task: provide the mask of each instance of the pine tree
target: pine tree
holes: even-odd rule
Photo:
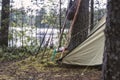
[[[70,41],[68,46],[68,50],[71,51],[72,50],[87,38],[88,32],[89,18],[89,0],[81,0],[75,0],[78,1],[77,4],[78,2],[79,3],[79,2],[80,1],[80,2],[80,4],[78,4],[78,6],[79,7],[78,10],[78,15],[77,13],[76,18],[73,19],[70,31],[71,33],[70,34],[71,38],[70,36]]]
[[[0,46],[8,46],[8,36],[9,26],[9,22],[10,8],[10,0],[2,0],[2,5],[1,18],[1,23],[0,36]]]
[[[105,42],[105,50],[104,54],[103,67],[103,71],[102,80],[120,80],[120,0],[108,0],[107,3],[108,3],[107,8],[108,12],[107,10],[107,22],[105,32],[106,41]]]

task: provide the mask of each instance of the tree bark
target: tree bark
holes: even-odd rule
[[[1,23],[0,36],[0,46],[8,46],[8,37],[9,25],[9,21],[10,7],[10,0],[2,0],[2,5],[1,18]]]
[[[90,25],[91,23],[90,28],[90,32],[94,27],[94,0],[91,0],[91,21]]]
[[[107,22],[105,32],[106,41],[105,42],[105,47],[104,56],[103,63],[102,80],[120,80],[120,0],[108,0],[107,11],[108,9],[107,16]]]
[[[80,4],[78,4],[79,7],[77,16],[76,17],[75,19],[74,17],[74,21],[73,19],[70,31],[71,32],[70,35],[70,41],[68,47],[67,47],[70,52],[72,50],[85,40],[87,38],[88,32],[89,18],[89,0],[81,0]]]

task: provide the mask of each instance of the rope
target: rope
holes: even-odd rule
[[[80,31],[71,37],[72,38],[76,37],[78,34],[82,33],[87,30],[91,28],[90,27],[86,27],[88,28],[85,28],[81,31]],[[86,38],[88,38],[89,37],[98,30],[106,23],[105,21],[102,25],[91,34]]]

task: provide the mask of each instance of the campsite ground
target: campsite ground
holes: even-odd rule
[[[8,62],[6,63],[7,62],[0,63],[0,80],[100,80],[101,76],[101,70],[96,69],[98,68],[81,67],[77,67],[73,66],[75,67],[66,66],[62,67],[64,66],[59,66],[51,62],[46,63],[42,63],[42,64],[38,61],[37,61],[33,58],[27,58],[27,59],[19,61]]]

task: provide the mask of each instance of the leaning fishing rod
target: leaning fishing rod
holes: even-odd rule
[[[61,32],[59,37],[59,41],[58,48],[58,50],[60,46],[61,48],[61,44],[62,36],[64,32],[64,30],[66,26],[67,20],[73,20],[69,18],[68,19],[69,13],[70,12],[72,11],[70,9],[72,8],[74,1],[70,0],[69,1],[68,9],[67,9],[64,22],[62,26]],[[74,16],[73,17],[74,19]]]
[[[53,26],[52,28],[52,32],[51,30],[50,35],[48,39],[46,44],[45,49],[41,57],[42,60],[44,56],[47,49],[47,47],[50,42],[50,40],[52,36],[53,30]]]
[[[68,12],[66,14],[64,22],[62,28],[61,33],[59,37],[59,41],[58,50],[61,45],[62,36],[64,32],[64,30],[66,26],[68,15],[68,14],[70,10],[68,8]]]
[[[80,6],[81,0],[78,0],[78,3],[76,4],[78,4],[73,18],[70,28],[70,32],[71,31],[73,27],[72,26],[74,25],[77,18],[78,13]],[[58,39],[62,38],[62,35],[64,31],[64,26],[65,28],[66,23],[64,23],[63,28],[62,32],[63,31],[61,34],[60,38]],[[59,61],[57,62],[62,61],[62,59],[67,55],[64,56],[56,61]],[[67,20],[68,15],[69,11],[68,9],[68,12],[66,16],[66,19],[64,20]],[[59,43],[58,49],[59,49],[60,45]],[[69,54],[71,52],[69,51],[67,54]],[[66,22],[67,21],[65,21],[65,22]]]
[[[48,27],[45,33],[41,43],[40,44],[40,45],[36,54],[35,55],[36,58],[39,53],[39,51],[40,51],[44,41],[48,31],[49,27]]]

